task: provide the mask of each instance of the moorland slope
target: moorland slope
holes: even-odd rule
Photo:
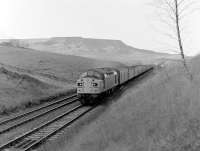
[[[89,68],[93,68],[109,66],[122,66],[121,63],[105,61],[98,60],[81,57],[70,55],[64,55],[52,53],[38,51],[30,49],[20,48],[5,46],[0,46],[0,107],[0,111],[2,108],[13,107],[25,102],[34,100],[46,96],[52,95],[55,93],[62,91],[66,91],[73,88],[76,80],[81,73]]]

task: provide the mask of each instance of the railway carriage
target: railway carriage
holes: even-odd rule
[[[133,77],[134,79],[135,73],[135,66],[132,66],[128,67],[128,78],[130,81]]]
[[[147,67],[143,65],[138,65],[136,66],[135,67],[135,75],[133,76],[138,76],[139,75],[145,71]]]
[[[128,81],[129,79],[129,71],[128,67],[123,67],[115,69],[118,75],[118,83],[121,84],[122,84]]]

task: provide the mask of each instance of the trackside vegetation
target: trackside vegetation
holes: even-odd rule
[[[64,151],[67,147],[68,150],[85,151],[162,151],[195,151],[200,149],[200,91],[200,71],[199,67],[200,59],[200,55],[189,62],[189,66],[193,75],[193,81],[189,80],[186,76],[182,63],[175,63],[167,65],[161,69],[158,73],[140,84],[135,88],[129,90],[124,95],[120,97],[118,101],[113,103],[105,113],[83,129],[80,133],[76,134],[76,139],[70,145],[68,144],[69,140],[62,140],[62,145],[57,146],[57,151]],[[46,149],[51,150],[49,146],[45,146]]]

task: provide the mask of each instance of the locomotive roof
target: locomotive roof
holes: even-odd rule
[[[114,69],[110,68],[97,68],[95,69],[91,69],[87,70],[83,75],[82,73],[82,77],[94,77],[98,79],[104,79],[105,77],[105,75],[114,74],[116,71]]]
[[[94,69],[90,69],[87,71],[93,71],[97,72],[101,74],[112,74],[116,71],[112,68],[96,68]]]

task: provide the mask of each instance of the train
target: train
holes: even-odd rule
[[[78,96],[81,103],[81,104],[86,105],[90,105],[98,103],[101,99],[97,99],[105,96],[112,93],[118,88],[122,85],[144,73],[149,71],[153,69],[153,65],[136,65],[134,66],[128,66],[124,67],[116,68],[109,67],[101,68],[90,69],[80,75],[80,76],[76,83],[77,89],[77,96]]]

